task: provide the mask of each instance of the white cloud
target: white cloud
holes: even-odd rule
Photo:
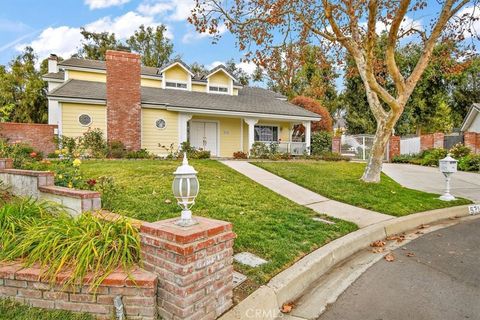
[[[147,0],[138,6],[137,10],[142,14],[152,16],[159,15],[169,20],[174,21],[186,21],[195,5],[195,1],[191,0]]]
[[[463,32],[464,37],[467,38],[467,39],[480,34],[480,7],[471,6],[470,7],[466,7],[461,10],[457,13],[457,17],[461,18],[465,16],[473,16],[475,19],[467,24],[463,24],[461,27]]]
[[[190,26],[188,31],[187,32],[182,38],[182,42],[187,44],[202,39],[210,37],[213,37],[213,35],[208,33],[209,32],[201,33],[200,33],[195,30]],[[227,27],[223,24],[218,27],[218,34],[223,34],[228,31]]]
[[[114,18],[108,17],[110,16],[105,17],[86,25],[85,28],[86,30],[96,32],[102,32],[107,31],[115,34],[118,39],[124,39],[132,35],[137,28],[142,24],[146,26],[150,26],[154,27],[160,25],[160,22],[155,21],[154,17],[148,16],[144,16],[136,12],[130,11],[123,15]],[[168,27],[166,36],[171,39],[173,39],[173,35]]]
[[[403,20],[400,26],[400,28],[404,31],[414,28],[419,30],[423,30],[423,25],[422,20],[415,20],[407,16],[403,19]],[[386,25],[383,21],[377,21],[375,26],[376,32],[377,34],[381,34],[381,33],[386,31],[388,32],[390,28],[390,24]],[[360,27],[364,28],[366,31],[367,27],[367,22],[362,22],[361,24],[360,22]]]
[[[67,26],[55,27],[57,28],[50,27],[42,31],[36,39],[29,43],[23,43],[15,46],[16,50],[21,51],[27,45],[32,47],[38,55],[40,59],[46,58],[50,53],[54,53],[65,58],[67,58],[78,51],[83,37],[80,32],[80,28]],[[143,16],[135,12],[127,12],[126,14],[113,18],[108,16],[97,20],[84,26],[87,31],[96,32],[108,32],[115,33],[117,39],[124,39],[132,35],[139,25],[143,24],[146,26],[156,26],[161,24],[152,17],[148,16]],[[173,35],[169,27],[167,27],[166,37],[173,39]]]
[[[131,0],[85,0],[85,4],[88,5],[91,10],[105,8],[122,5],[129,2]]]
[[[17,51],[22,51],[27,45],[32,47],[38,55],[41,60],[46,57],[51,53],[55,53],[63,57],[68,57],[77,52],[82,38],[79,28],[74,28],[66,26],[62,26],[54,28],[50,27],[42,31],[38,38],[29,43],[20,44],[15,47]]]
[[[237,68],[240,68],[244,70],[248,75],[252,75],[255,71],[257,67],[255,63],[251,62],[242,62],[237,64],[236,63]]]
[[[225,62],[223,61],[215,61],[207,65],[206,66],[207,69],[210,70],[218,66],[218,65],[222,65],[223,64],[224,66]]]

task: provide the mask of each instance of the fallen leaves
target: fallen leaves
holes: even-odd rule
[[[292,310],[294,306],[293,303],[286,303],[282,305],[281,312],[284,313],[290,313]]]
[[[415,255],[415,253],[411,252],[407,252],[406,255],[408,257],[414,257]]]
[[[428,228],[431,226],[427,224],[421,224],[418,228],[419,229],[423,229]]]
[[[395,255],[392,253],[388,253],[390,254],[385,255],[384,259],[388,262],[392,262],[395,261]]]
[[[395,242],[400,243],[404,241],[405,239],[405,234],[402,234],[398,235],[397,234],[389,236],[385,239],[388,241],[397,241]]]
[[[372,242],[370,245],[370,246],[375,248],[384,247],[386,244],[386,242],[381,240],[379,240]]]

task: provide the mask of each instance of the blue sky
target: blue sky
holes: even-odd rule
[[[165,24],[174,44],[175,53],[181,55],[186,63],[199,62],[208,66],[233,58],[240,63],[241,54],[235,47],[235,42],[233,37],[226,32],[217,44],[212,44],[210,36],[197,34],[193,27],[186,22],[193,0],[65,0],[61,1],[45,0],[38,1],[18,0],[0,0],[0,64],[7,64],[26,45],[31,45],[41,58],[47,57],[51,52],[66,57],[77,51],[80,39],[79,28],[84,26],[93,31],[106,31],[115,32],[117,37],[124,38],[132,33],[140,24],[151,25]],[[253,71],[253,65],[240,65],[248,71]]]

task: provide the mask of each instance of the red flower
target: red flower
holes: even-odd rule
[[[31,152],[30,155],[31,158],[33,158],[37,157],[37,153],[35,152]]]
[[[88,181],[87,179],[87,184],[92,187],[96,185],[97,181],[94,179],[89,179]]]

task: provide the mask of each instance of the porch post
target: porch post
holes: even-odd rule
[[[187,131],[188,125],[187,126],[188,122],[192,118],[192,114],[186,113],[179,113],[178,117],[179,125],[179,148],[182,143],[187,141],[188,139],[188,129]]]
[[[254,143],[254,125],[258,123],[258,119],[252,118],[244,118],[244,121],[247,123],[248,127],[248,154],[250,157],[250,151]]]
[[[310,121],[302,122],[305,129],[305,140],[307,153],[310,155],[311,151],[310,152],[311,142],[311,122]]]

